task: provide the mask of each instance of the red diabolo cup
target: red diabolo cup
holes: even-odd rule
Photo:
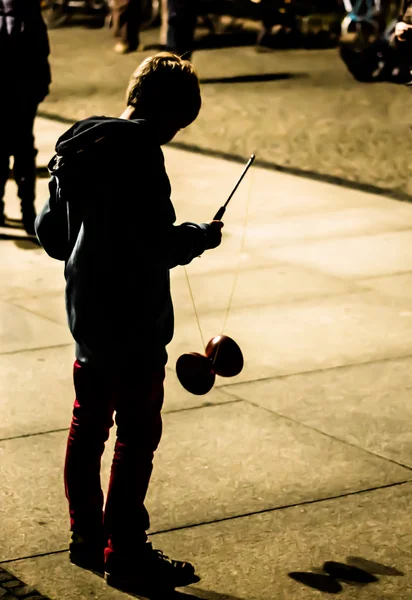
[[[203,354],[191,352],[180,356],[176,364],[176,373],[180,382],[185,389],[195,395],[203,395],[209,392],[213,387],[215,380],[215,374],[213,371],[211,362]]]
[[[176,365],[176,373],[179,380],[183,387],[188,391],[196,395],[203,395],[209,392],[212,388],[215,382],[215,378],[216,374],[223,377],[231,377],[237,375],[242,371],[244,364],[244,360],[240,348],[234,340],[230,337],[221,335],[211,339],[207,345],[205,350],[206,356],[195,352],[184,354],[178,358]]]
[[[215,337],[210,340],[206,347],[206,355],[212,362],[214,372],[218,375],[224,377],[232,377],[237,375],[242,371],[244,364],[243,356],[240,348],[236,342],[228,336],[221,335]]]

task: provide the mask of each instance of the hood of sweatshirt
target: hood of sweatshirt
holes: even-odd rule
[[[87,161],[91,154],[96,157],[99,148],[105,146],[105,142],[109,142],[112,148],[116,149],[116,154],[127,155],[136,148],[136,140],[139,139],[141,144],[143,138],[146,144],[153,146],[153,140],[149,134],[149,127],[146,120],[130,120],[100,116],[94,116],[78,122],[66,131],[58,140],[55,147],[56,154],[51,160],[48,166],[50,173],[55,173],[69,156]]]

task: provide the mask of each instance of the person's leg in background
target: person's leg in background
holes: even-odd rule
[[[399,77],[400,82],[408,85],[412,85],[412,35],[408,33],[404,37],[403,41],[398,40],[393,34],[390,40],[390,47],[396,55],[396,61],[399,65],[400,76]]]
[[[277,3],[272,0],[261,0],[259,6],[260,6],[262,26],[258,34],[256,44],[258,48],[270,47],[270,43],[271,33],[273,28],[278,22],[278,16]]]
[[[190,60],[194,46],[194,40],[198,10],[198,0],[168,0],[168,18],[167,41],[167,49],[186,60]]]
[[[167,48],[167,41],[168,19],[168,0],[161,0],[161,16],[160,39],[160,44],[163,48]]]
[[[0,148],[0,226],[4,226],[6,220],[5,209],[5,204],[4,200],[5,190],[6,184],[9,177],[10,171],[9,164],[10,166],[10,162],[9,153],[5,152]]]
[[[18,195],[20,199],[23,224],[24,228],[29,235],[35,235],[34,224],[36,216],[35,206],[36,188],[36,159],[37,151],[35,147],[33,128],[38,105],[37,101],[24,98],[24,101],[18,101],[18,109],[17,113],[19,116],[13,124],[13,144],[12,153],[14,158],[13,169],[13,174],[17,185]]]
[[[11,127],[14,122],[13,114],[12,112],[13,108],[12,104],[0,98],[0,183],[0,226],[4,225],[6,220],[5,211],[5,203],[4,198],[6,185],[10,174],[10,157],[12,153],[11,141],[13,136],[12,135]]]
[[[139,49],[140,41],[140,28],[142,20],[143,8],[143,0],[113,0],[112,16],[113,22],[114,34],[118,41],[114,49],[118,53],[122,54]]]

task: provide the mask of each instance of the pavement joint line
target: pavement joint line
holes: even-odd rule
[[[69,347],[73,345],[73,343],[63,343],[65,344],[60,344],[48,346],[44,346],[32,348],[25,348],[17,350],[5,351],[0,351],[0,357],[3,356],[11,355],[16,354],[27,352],[31,352],[44,350],[48,350],[66,347]]]
[[[255,159],[255,166],[268,170],[276,171],[300,177],[368,193],[383,196],[389,199],[406,202],[412,202],[412,196],[394,189],[383,188],[366,183],[350,181],[341,177],[325,174],[314,171],[301,169],[297,167],[286,166],[259,159]],[[171,142],[168,146],[178,149],[194,153],[221,159],[230,162],[234,162],[244,164],[245,157],[213,149],[206,148],[192,144],[181,142]],[[70,119],[51,112],[38,111],[37,116],[41,118],[46,119],[64,124],[73,125],[77,119]],[[47,178],[49,175],[48,170],[43,168],[43,170],[39,169],[40,177],[44,171],[47,171]]]
[[[163,410],[161,414],[165,415],[180,413],[206,408],[216,407],[231,404],[235,404],[241,402],[246,402],[244,399],[231,396],[226,394],[230,400],[218,402],[206,402],[202,404],[194,406],[187,407],[179,409]],[[23,434],[1,438],[0,439],[0,443],[10,441],[44,435],[69,431],[70,427],[56,429]]]
[[[256,515],[268,513],[303,506],[347,498],[353,496],[372,492],[403,485],[411,484],[412,480],[408,479],[402,481],[350,492],[345,493],[334,496],[329,496],[312,500],[307,500],[287,505],[283,505],[242,514],[203,522],[190,524],[168,529],[150,532],[149,536],[152,536],[191,528],[239,519]]]
[[[223,384],[215,387],[223,391],[227,388],[266,381],[281,379],[303,375],[326,372],[334,370],[349,368],[353,367],[364,366],[394,361],[404,360],[412,358],[412,353],[398,356],[388,357],[377,359],[373,359],[361,362],[351,363],[315,369],[312,369],[284,374],[270,376],[238,382]]]
[[[65,323],[60,322],[41,313],[33,311],[33,310],[28,308],[25,306],[20,304],[16,304],[15,301],[9,301],[5,301],[9,304],[10,304],[15,307],[37,317],[43,318],[54,324],[56,324],[64,327],[65,325],[67,328],[67,324]],[[60,295],[63,297],[64,293]]]
[[[176,409],[161,411],[165,415],[191,411],[205,408],[209,408],[223,406],[230,404],[234,404],[245,401],[241,398],[234,398],[230,400],[218,402],[206,402],[202,404],[194,406],[187,407],[180,409]],[[231,396],[225,394],[229,397]]]
[[[369,276],[363,277],[359,279],[355,279],[354,281],[360,282],[365,281],[388,278],[405,275],[412,274],[412,270],[404,270],[406,271],[402,271],[392,272],[388,274],[371,275]]]
[[[231,521],[262,514],[303,506],[316,504],[335,500],[344,499],[354,496],[405,485],[411,484],[412,480],[404,480],[402,481],[345,493],[334,496],[329,496],[312,500],[307,500],[291,504],[268,508],[239,515],[235,515],[218,519],[185,525],[157,531],[153,531],[148,534],[149,538],[162,534],[205,526],[224,522]],[[0,565],[9,564],[21,561],[61,554],[68,552],[69,548],[64,549],[3,560],[0,560]]]
[[[6,598],[12,599],[27,598],[27,600],[50,600],[50,599],[22,581],[18,578],[4,569],[0,568],[0,591],[4,591],[6,594]]]
[[[355,285],[354,289],[338,292],[327,292],[320,294],[315,294],[312,296],[306,296],[290,298],[286,298],[270,301],[243,304],[237,307],[232,307],[231,312],[242,311],[246,309],[261,308],[270,307],[295,306],[299,304],[303,305],[316,300],[320,301],[325,300],[342,297],[348,297],[354,295],[369,295],[372,293],[378,293],[375,291],[358,285],[356,281],[346,280],[340,280],[346,283],[351,283]],[[197,310],[199,316],[215,315],[217,313],[223,312],[222,308],[217,307],[212,309],[207,308]],[[185,311],[185,315],[192,315],[194,310],[189,308]]]
[[[299,241],[294,240],[289,243],[283,243],[279,245],[270,246],[270,251],[275,252],[283,250],[285,248],[299,248],[303,246],[314,245],[327,244],[331,241],[342,242],[354,240],[361,238],[372,238],[395,233],[408,232],[412,232],[412,228],[411,225],[399,225],[392,228],[379,231],[374,231],[367,233],[356,232],[340,235],[331,234],[330,236],[322,236]],[[256,255],[260,256],[264,255],[261,251]],[[285,262],[282,264],[290,264]],[[315,268],[312,270],[320,270]]]
[[[32,559],[61,554],[65,553],[69,551],[69,547],[64,549],[58,550],[30,555],[14,558],[12,559],[0,560],[0,565],[13,563],[14,562],[18,562]]]
[[[299,425],[333,440],[361,451],[365,452],[370,455],[406,469],[412,472],[412,465],[408,465],[387,457],[349,441],[331,434],[326,431],[321,430],[316,427],[307,424],[291,417],[283,414],[264,406],[250,400],[239,398],[250,405],[263,410],[295,424]]]
[[[0,438],[0,443],[8,441],[12,441],[14,440],[32,437],[44,435],[54,433],[58,433],[62,432],[69,431],[70,427],[65,427],[67,428],[61,428],[57,429],[38,432],[24,434],[13,436],[2,438]]]

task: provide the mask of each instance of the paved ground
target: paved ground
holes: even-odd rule
[[[375,186],[412,196],[410,157],[412,153],[412,104],[409,88],[388,84],[362,84],[353,80],[340,60],[336,49],[320,50],[285,50],[267,54],[257,54],[253,45],[215,49],[203,49],[195,53],[193,59],[201,77],[204,106],[197,122],[178,136],[180,142],[202,148],[247,157],[252,151],[261,160],[293,170],[309,171]],[[119,57],[112,52],[113,41],[110,29],[94,30],[79,27],[50,31],[52,51],[51,60],[54,82],[51,94],[42,107],[42,112],[76,119],[95,114],[118,114],[123,110],[124,89],[135,66],[148,52]],[[158,31],[143,32],[143,42],[150,43],[158,40]]]
[[[183,269],[173,270],[172,285],[176,311],[176,336],[170,348],[164,417],[164,436],[157,455],[148,505],[152,518],[151,541],[169,555],[194,560],[202,579],[199,584],[180,590],[175,599],[190,597],[211,600],[312,600],[334,592],[349,600],[412,600],[412,526],[410,516],[412,485],[412,351],[412,207],[407,203],[255,167],[228,209],[223,246],[187,267],[206,340],[220,332],[238,268],[237,284],[225,332],[239,342],[245,357],[245,368],[237,378],[219,381],[207,397],[191,396],[180,387],[173,368],[180,353],[202,349]],[[101,579],[68,564],[68,521],[62,481],[62,465],[73,396],[71,377],[73,349],[64,314],[62,264],[51,259],[18,230],[2,229],[0,245],[0,568],[0,598],[11,600],[27,585],[52,600],[120,599],[128,596],[105,586]],[[165,152],[179,221],[210,219],[240,173],[238,164],[166,147]],[[49,157],[61,125],[39,121],[36,130],[42,157]],[[327,560],[360,567],[363,583],[353,582],[354,571],[332,578],[322,568]],[[7,212],[11,218],[20,216],[13,182],[7,188]],[[103,461],[103,482],[107,482],[113,438]],[[47,180],[38,181],[38,208],[47,194]],[[246,219],[245,245],[241,243]]]

